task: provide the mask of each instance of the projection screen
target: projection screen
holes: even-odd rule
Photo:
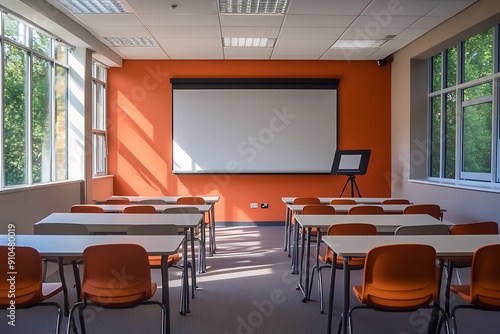
[[[173,112],[172,173],[205,173],[330,173],[337,145],[337,99],[338,79],[190,79],[172,78]]]

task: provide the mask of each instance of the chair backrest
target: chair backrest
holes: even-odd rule
[[[331,225],[328,229],[327,234],[330,235],[376,235],[377,233],[376,226],[372,224],[366,223],[343,223]]]
[[[298,197],[294,199],[293,204],[295,205],[299,205],[316,204],[321,204],[320,199],[316,197]]]
[[[157,213],[157,212],[156,208],[152,205],[130,205],[132,206],[128,206],[123,209],[123,213],[137,213],[135,214],[142,213]]]
[[[0,278],[0,307],[5,308],[10,306],[12,296],[9,297],[9,290],[12,294],[11,283],[15,285],[15,307],[20,307],[32,305],[44,300],[42,289],[42,260],[40,255],[36,249],[29,247],[15,246],[15,281],[11,282],[8,272],[13,271],[7,269],[9,253],[10,251],[8,246],[0,246],[0,259],[1,263]]]
[[[151,274],[147,252],[142,246],[134,244],[104,244],[87,247],[84,251],[83,256],[85,263],[82,282],[82,299],[91,301],[94,303],[105,306],[114,306],[118,307],[135,305],[152,297],[156,289],[156,285],[151,283]]]
[[[433,224],[431,225],[405,225],[398,227],[395,231],[395,235],[449,235],[449,226],[442,224]]]
[[[163,205],[168,203],[164,200],[160,199],[144,199],[146,200],[141,200],[136,203],[141,204],[156,204]]]
[[[103,208],[99,206],[95,205],[73,205],[71,208],[71,213],[103,213],[105,212]]]
[[[476,222],[461,224],[457,224],[452,226],[450,230],[450,235],[471,234],[498,234],[498,224],[493,221],[485,221],[483,222]]]
[[[127,228],[127,234],[132,235],[178,235],[179,231],[176,225],[170,224],[161,225],[145,224],[141,224],[139,225],[129,225]]]
[[[185,196],[177,199],[176,203],[179,204],[195,204],[202,205],[206,204],[206,203],[203,197],[193,196]]]
[[[88,235],[89,233],[88,229],[85,224],[71,223],[39,223],[34,225],[34,234],[39,235]]]
[[[336,212],[334,207],[333,206],[323,205],[305,205],[300,213],[305,214],[335,214]]]
[[[331,236],[334,235],[377,235],[377,230],[375,225],[367,223],[342,223],[340,224],[334,224],[330,226],[327,231],[327,235]],[[333,252],[330,247],[326,247],[325,259],[331,261],[333,258]]]
[[[500,308],[500,283],[499,279],[500,275],[500,244],[490,245],[484,246],[476,250],[473,257],[471,269],[470,284],[471,302],[475,305],[488,308]]]
[[[383,214],[384,212],[383,208],[381,206],[371,205],[359,205],[351,207],[348,211],[348,214]]]
[[[112,199],[108,199],[104,202],[107,204],[130,204],[130,200],[127,198],[114,198]]]
[[[441,219],[441,210],[439,205],[435,204],[414,204],[408,206],[403,210],[403,214],[428,214],[437,219]]]
[[[180,207],[175,207],[167,208],[163,210],[163,213],[168,214],[192,214],[201,213],[201,212],[198,208],[194,207],[186,207],[178,206]]]
[[[342,205],[347,205],[351,204],[354,205],[358,203],[355,200],[351,199],[332,199],[330,202],[330,204],[335,205],[335,204]]]
[[[410,204],[410,201],[406,199],[395,199],[390,198],[392,199],[387,199],[383,200],[381,204]]]
[[[373,248],[366,254],[362,286],[362,302],[371,307],[376,307],[384,309],[408,310],[426,306],[438,297],[438,286],[436,260],[436,251],[432,246],[420,244],[397,244],[395,245],[386,245]]]

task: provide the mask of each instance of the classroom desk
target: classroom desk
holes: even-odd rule
[[[83,252],[88,246],[95,245],[115,243],[129,243],[138,244],[145,248],[149,255],[158,255],[162,256],[162,302],[165,306],[167,310],[166,317],[166,333],[170,333],[170,312],[168,274],[168,269],[167,260],[169,255],[175,254],[184,240],[184,236],[140,236],[118,235],[87,235],[83,236],[75,235],[15,235],[15,246],[28,246],[36,249],[42,256],[53,257],[68,257],[83,256]],[[0,245],[6,245],[12,241],[10,236],[4,235],[0,235]]]
[[[34,224],[55,223],[77,223],[85,225],[88,229],[89,233],[100,234],[118,233],[125,234],[128,226],[145,224],[174,225],[184,229],[184,235],[185,233],[183,252],[184,277],[182,290],[183,292],[181,299],[181,314],[185,314],[189,312],[189,298],[188,269],[187,264],[188,232],[190,233],[191,241],[192,273],[193,294],[196,283],[196,269],[195,258],[194,235],[194,229],[203,221],[203,214],[139,214],[103,213],[53,213]],[[204,259],[204,250],[201,250],[202,254],[201,259]],[[202,263],[198,266],[203,267],[205,263]]]
[[[202,205],[190,205],[184,204],[180,205],[176,204],[145,204],[150,205],[155,207],[157,213],[163,213],[164,210],[169,208],[188,207],[192,207],[196,208],[203,213],[210,212],[212,205],[208,204]],[[138,204],[79,204],[82,206],[88,205],[89,206],[98,206],[102,208],[107,213],[122,213],[125,207]],[[200,258],[199,273],[206,271],[206,235],[202,232],[201,235],[201,241],[202,247],[200,251],[202,255]],[[204,216],[201,223],[201,231],[204,231],[205,231],[205,221]]]
[[[215,210],[214,205],[220,200],[220,196],[198,196],[203,198],[207,204],[211,206],[210,211],[210,220],[212,224],[212,227],[209,234],[210,238],[209,243],[209,247],[210,255],[214,254],[216,248],[215,233]],[[176,204],[178,198],[185,196],[119,196],[117,195],[107,198],[110,199],[129,198],[130,202],[136,204],[141,201],[146,200],[161,200],[169,204]],[[105,203],[98,202],[98,204],[103,204]]]
[[[284,246],[284,250],[288,252],[288,256],[291,257],[290,244],[291,226],[292,212],[289,207],[297,197],[282,197],[282,201],[286,207],[285,225]],[[394,198],[375,198],[353,197],[318,197],[321,204],[330,204],[331,200],[336,199],[344,199],[355,200],[357,204],[369,204],[376,205],[380,204],[385,200]]]
[[[379,234],[393,234],[396,229],[400,226],[407,225],[418,225],[441,224],[454,225],[450,222],[438,220],[427,214],[392,214],[362,215],[309,215],[297,214],[295,217],[297,223],[294,227],[294,239],[293,258],[295,264],[299,264],[298,243],[299,229],[296,225],[300,225],[307,232],[307,238],[302,237],[301,254],[300,259],[304,257],[305,250],[306,263],[305,270],[302,270],[303,264],[300,260],[300,266],[299,286],[305,295],[303,301],[309,300],[310,296],[309,286],[310,248],[311,239],[310,237],[312,228],[318,228],[316,260],[316,269],[319,265],[319,261],[318,257],[321,239],[321,230],[327,230],[330,225],[342,223],[369,223],[375,225]],[[305,283],[302,284],[303,272],[305,277]],[[307,244],[305,245],[304,239],[307,239]]]
[[[344,268],[349,268],[345,265],[350,257],[365,257],[369,250],[377,246],[393,244],[426,244],[435,247],[437,258],[448,258],[466,256],[472,256],[477,249],[485,245],[496,244],[500,244],[500,235],[419,235],[396,235],[388,236],[379,235],[375,236],[324,236],[323,239],[326,245],[332,249],[334,253],[334,261],[336,261],[336,256],[344,256]],[[344,276],[344,291],[342,311],[342,327],[343,333],[347,333],[347,312],[350,306],[350,270],[343,270]],[[330,334],[332,329],[333,300],[334,294],[335,270],[331,270],[330,285],[328,308],[328,320],[327,333]],[[433,327],[429,325],[429,330],[432,331]]]

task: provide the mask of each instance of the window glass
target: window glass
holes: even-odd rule
[[[5,185],[9,186],[26,184],[26,168],[27,164],[26,147],[26,133],[27,100],[26,96],[27,90],[27,52],[9,44],[4,42],[4,87],[3,91],[4,99],[3,128],[4,152],[4,163]]]
[[[431,87],[431,91],[437,91],[441,89],[442,67],[442,57],[441,53],[439,53],[432,57],[432,74]]]
[[[446,94],[446,109],[445,132],[445,159],[444,178],[455,178],[455,174],[456,146],[456,102],[457,104],[455,91],[450,93]]]
[[[436,96],[431,99],[431,158],[430,156],[431,165],[430,176],[435,177],[440,177],[440,170],[441,148],[441,100],[440,96]]]
[[[475,80],[489,75],[493,73],[493,28],[492,28],[482,33],[474,36],[464,42],[464,82]]]
[[[447,56],[446,69],[446,87],[451,87],[456,85],[457,83],[457,46],[456,46],[449,48],[446,52]]]
[[[35,30],[33,30],[32,45],[33,50],[34,50],[42,54],[47,56],[51,56],[51,39],[47,36]]]
[[[49,61],[34,57],[33,62],[32,114],[32,148],[31,152],[32,156],[32,183],[47,182],[51,180],[51,142],[50,138],[51,134],[50,89],[50,77],[51,67]]]
[[[469,106],[464,108],[463,115],[463,164],[462,171],[470,173],[491,173],[491,153],[492,147],[491,143],[492,137],[492,104],[489,102]]]
[[[20,44],[27,45],[27,28],[25,24],[21,22],[9,15],[3,15],[4,19],[4,36]]]
[[[67,159],[67,119],[68,99],[67,95],[68,87],[68,72],[67,68],[57,65],[55,66],[55,88],[54,92],[55,96],[55,129],[54,133],[55,151],[56,180],[63,180],[67,178],[67,167],[68,163]]]

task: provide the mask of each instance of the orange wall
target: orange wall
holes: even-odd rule
[[[285,208],[281,196],[323,196],[334,197],[339,195],[346,181],[347,176],[315,175],[176,175],[171,174],[172,132],[171,106],[172,102],[170,78],[273,77],[336,78],[340,79],[338,95],[338,149],[372,149],[367,175],[355,177],[363,197],[390,197],[390,106],[390,65],[378,68],[375,61],[214,61],[190,61],[158,60],[144,61],[124,60],[122,68],[111,68],[108,73],[108,93],[109,173],[114,175],[114,195],[221,195],[221,200],[216,206],[216,221],[284,221]],[[269,209],[249,209],[250,202],[269,203]],[[348,187],[343,196],[350,196]]]

